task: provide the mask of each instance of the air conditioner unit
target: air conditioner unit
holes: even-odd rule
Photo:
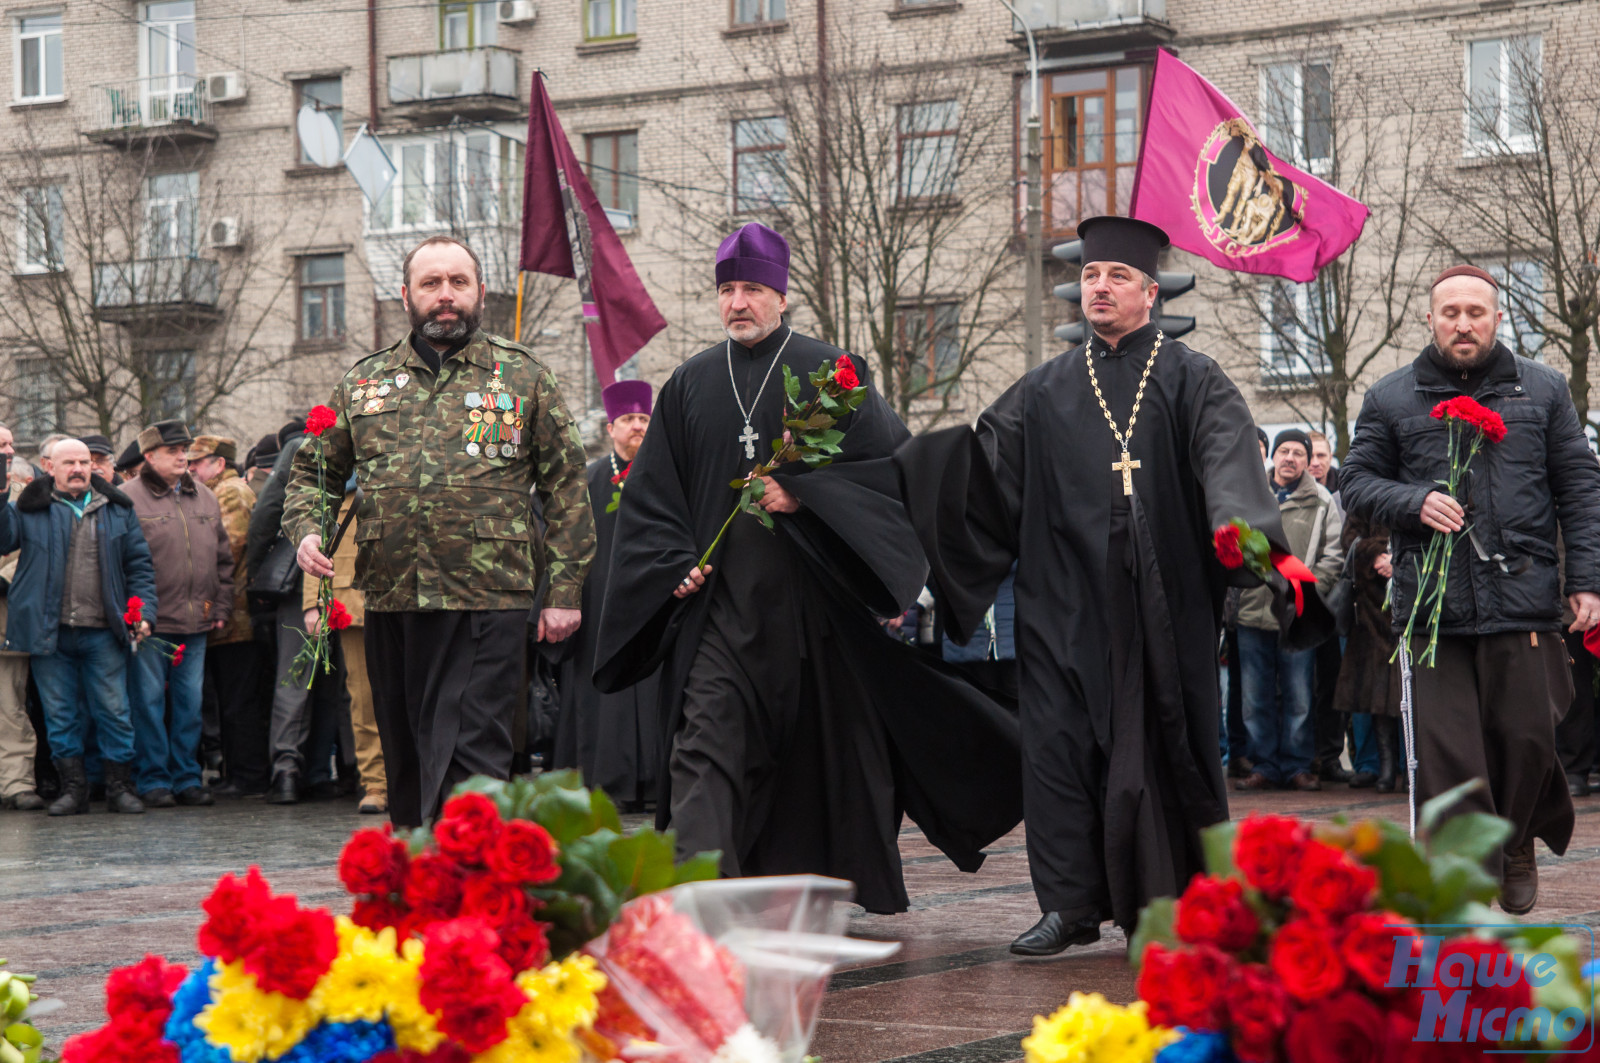
[[[238,217],[222,217],[214,220],[210,225],[207,242],[209,247],[215,249],[225,249],[238,248],[242,246],[241,226]]]
[[[497,11],[498,22],[505,24],[524,24],[533,22],[536,18],[538,13],[538,6],[531,0],[499,0]]]
[[[246,96],[246,87],[241,75],[237,72],[224,72],[210,75],[205,79],[207,100],[214,103],[243,100]]]

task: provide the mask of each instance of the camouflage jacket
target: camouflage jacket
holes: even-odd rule
[[[437,378],[407,338],[358,362],[335,388],[329,403],[339,418],[321,437],[329,499],[334,505],[352,471],[365,492],[356,523],[355,587],[364,592],[368,611],[505,610],[542,606],[578,609],[585,573],[595,551],[595,530],[588,502],[583,446],[552,373],[526,348],[479,331],[463,349],[445,358]],[[295,542],[318,530],[317,440],[309,436],[294,458],[283,515],[283,531]],[[531,499],[534,489],[540,494],[545,525],[542,542]],[[534,602],[542,574],[551,580],[545,602]]]
[[[205,483],[216,496],[221,511],[223,526],[227,534],[234,561],[235,594],[230,625],[212,634],[208,641],[211,646],[250,641],[253,637],[248,605],[248,595],[243,591],[249,584],[244,562],[250,515],[256,500],[255,493],[231,467],[227,467],[219,476]]]

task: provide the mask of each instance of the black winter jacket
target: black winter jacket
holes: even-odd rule
[[[1458,494],[1467,511],[1467,534],[1458,535],[1452,552],[1440,629],[1441,636],[1559,630],[1565,593],[1600,592],[1600,463],[1590,448],[1561,373],[1497,344],[1490,369],[1471,396],[1503,417],[1508,433],[1500,444],[1484,442]],[[1393,570],[1392,607],[1394,631],[1402,631],[1415,601],[1420,560],[1434,533],[1419,520],[1422,502],[1448,476],[1447,427],[1430,413],[1437,403],[1463,393],[1460,378],[1435,363],[1431,345],[1409,366],[1387,375],[1367,392],[1341,476],[1341,495],[1347,510],[1391,529]],[[1561,588],[1557,562],[1558,523],[1567,545],[1566,587]]]

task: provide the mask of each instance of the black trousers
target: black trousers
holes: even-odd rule
[[[1569,711],[1556,730],[1557,746],[1564,771],[1573,778],[1586,779],[1589,772],[1595,768],[1597,759],[1596,732],[1597,705],[1594,691],[1595,657],[1583,646],[1583,633],[1564,632],[1563,636],[1572,662],[1571,670],[1574,688],[1574,695]]]
[[[414,827],[435,818],[454,786],[475,774],[509,779],[513,754],[513,720],[525,696],[527,609],[500,611],[366,612],[364,635],[376,721],[384,754],[390,817],[397,827]]]
[[[1333,636],[1316,648],[1313,696],[1313,720],[1315,737],[1314,770],[1325,770],[1339,766],[1345,747],[1348,716],[1334,707],[1334,694],[1342,661],[1341,639]]]
[[[267,647],[253,640],[207,647],[205,665],[208,678],[216,694],[222,751],[228,780],[245,793],[265,793],[270,777],[268,747],[271,671]]]

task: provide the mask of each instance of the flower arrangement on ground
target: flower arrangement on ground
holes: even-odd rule
[[[27,1020],[28,1009],[38,996],[32,990],[37,976],[0,970],[0,1063],[37,1063],[42,1056],[43,1037]],[[0,968],[8,962],[0,957]]]

